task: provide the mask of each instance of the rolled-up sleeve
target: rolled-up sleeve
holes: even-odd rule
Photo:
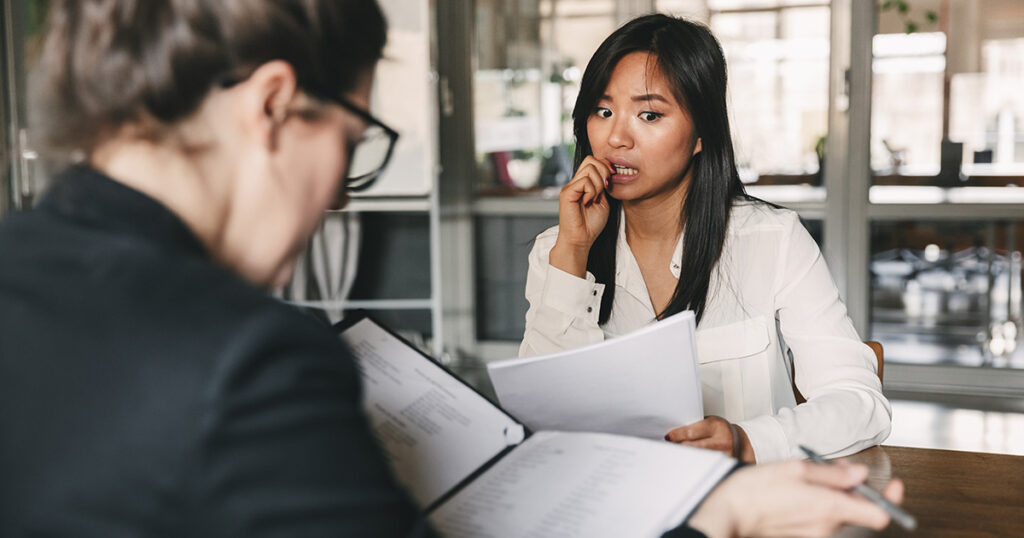
[[[803,457],[796,445],[803,444],[825,455],[833,457],[851,454],[882,442],[888,437],[891,426],[891,406],[883,395],[874,354],[858,337],[818,247],[796,216],[792,215],[782,242],[774,289],[777,316],[782,337],[793,354],[796,386],[808,401],[793,408],[782,408],[776,414],[757,417],[739,423],[750,439],[758,461],[767,461]]]
[[[523,357],[549,353],[599,342],[605,338],[598,324],[601,300],[604,292],[604,284],[597,283],[595,277],[589,271],[583,279],[550,266],[549,254],[557,237],[557,226],[539,235],[529,256],[529,265],[525,294],[530,306],[526,314],[525,332],[519,354]]]

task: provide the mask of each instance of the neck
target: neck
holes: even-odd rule
[[[631,242],[636,241],[665,243],[674,246],[683,230],[684,216],[682,211],[692,177],[688,175],[672,189],[644,199],[623,201],[623,207],[626,217],[626,229],[627,239]]]
[[[204,245],[209,253],[222,251],[223,233],[229,215],[228,194],[222,183],[208,179],[223,171],[212,170],[208,162],[213,160],[188,156],[182,151],[147,141],[134,140],[114,140],[98,148],[91,157],[90,164],[115,180],[143,193],[159,202],[179,217]]]

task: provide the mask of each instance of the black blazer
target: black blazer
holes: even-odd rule
[[[0,222],[0,536],[402,536],[424,532],[413,505],[394,482],[359,409],[360,385],[352,360],[332,332],[312,318],[273,299],[213,263],[198,240],[174,214],[155,201],[95,171],[81,167],[68,170],[38,207]]]

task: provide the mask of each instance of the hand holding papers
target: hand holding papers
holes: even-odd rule
[[[687,310],[628,335],[588,346],[546,355],[493,362],[487,366],[501,405],[533,430],[591,431],[661,439],[668,431],[704,418],[696,354],[695,323],[693,313]]]
[[[530,435],[520,423],[437,364],[370,319],[358,316],[339,325],[340,337],[352,350],[363,377],[365,412],[399,482],[409,489],[420,506],[428,511],[430,521],[443,535],[452,537],[495,536],[656,536],[679,525],[736,462],[720,453],[684,447],[664,442],[597,433],[541,432]]]

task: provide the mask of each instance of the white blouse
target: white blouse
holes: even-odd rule
[[[882,393],[874,352],[859,339],[819,249],[794,212],[759,203],[743,201],[734,203],[722,257],[712,277],[705,313],[697,328],[697,347],[705,415],[717,415],[741,426],[748,435],[758,462],[804,457],[797,446],[801,443],[829,457],[851,454],[884,441],[891,430],[891,407]],[[526,297],[530,304],[520,356],[530,356],[586,345],[634,331],[656,320],[643,276],[626,240],[623,215],[618,233],[614,300],[608,323],[597,325],[603,288],[588,271],[584,280],[550,266],[548,258],[558,234],[557,225],[538,235],[529,258]],[[678,279],[683,238],[679,239],[669,269]],[[797,406],[790,382],[794,366],[797,386],[808,402]]]

